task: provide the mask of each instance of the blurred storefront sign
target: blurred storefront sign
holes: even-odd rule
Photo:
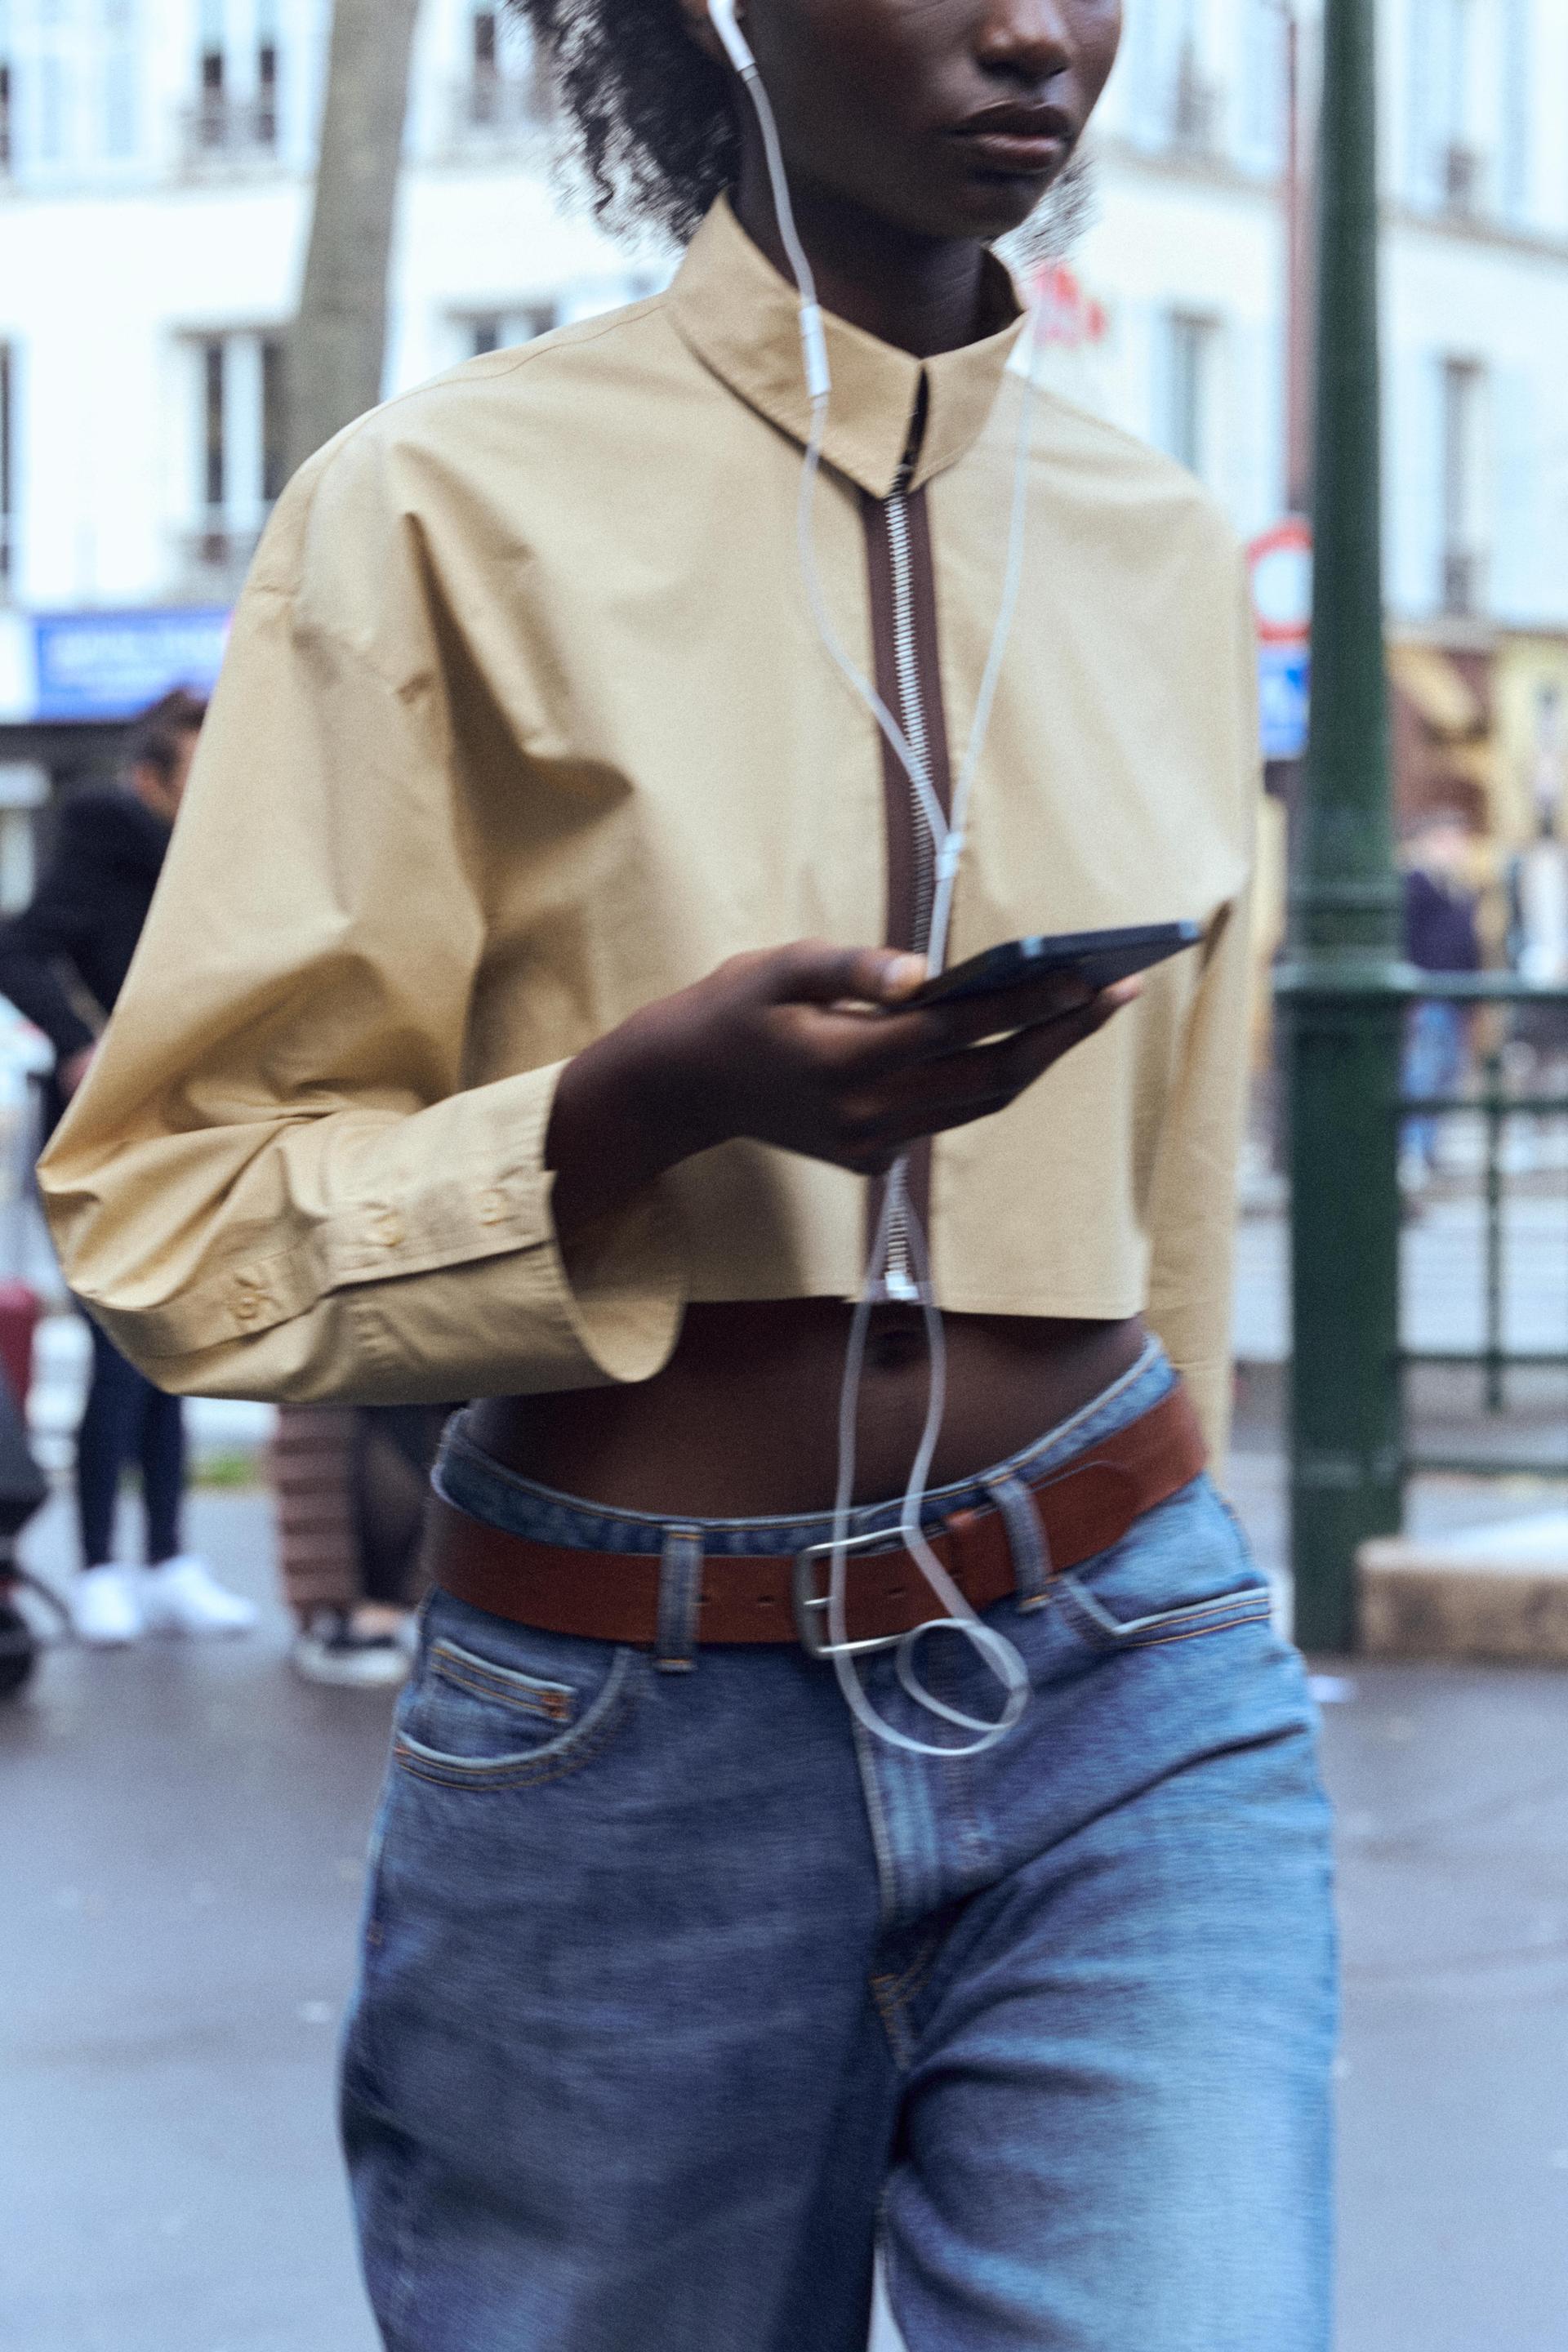
[[[1307,646],[1289,647],[1260,643],[1258,650],[1260,721],[1264,761],[1270,762],[1298,761],[1305,755],[1308,737],[1310,697],[1310,656]]]
[[[33,615],[33,709],[21,715],[38,720],[110,720],[127,719],[177,685],[209,693],[216,679],[227,638],[230,616],[226,608],[135,609],[115,612],[78,612]]]
[[[1038,312],[1037,334],[1043,342],[1072,348],[1102,343],[1108,334],[1109,320],[1105,306],[1087,290],[1072,269],[1060,262],[1037,271],[1035,283]]]
[[[1306,752],[1310,718],[1312,541],[1310,526],[1299,518],[1289,518],[1250,543],[1248,553],[1258,640],[1260,713],[1264,759],[1270,763],[1299,761]]]

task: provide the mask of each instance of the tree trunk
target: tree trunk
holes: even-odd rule
[[[300,307],[289,350],[289,408],[290,471],[382,397],[387,320],[387,286],[418,0],[335,0],[313,218]]]

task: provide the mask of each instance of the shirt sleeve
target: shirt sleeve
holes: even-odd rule
[[[1222,1474],[1228,1445],[1233,1389],[1232,1326],[1237,1163],[1247,1107],[1255,958],[1251,884],[1262,767],[1258,718],[1256,640],[1249,589],[1244,580],[1231,782],[1245,883],[1215,918],[1203,950],[1203,965],[1161,1131],[1152,1176],[1149,1321],[1192,1391],[1216,1476]]]
[[[142,943],[93,1067],[40,1167],[41,1184],[68,1281],[114,1342],[161,1387],[178,1392],[310,1402],[429,1402],[638,1381],[658,1370],[673,1347],[683,1307],[679,1246],[658,1188],[562,1250],[553,1225],[544,1143],[560,1065],[466,1085],[471,1008],[486,950],[485,847],[462,767],[415,515],[400,509],[393,458],[372,422],[307,467],[281,503],[237,615],[233,639]]]

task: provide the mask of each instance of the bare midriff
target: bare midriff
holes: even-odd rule
[[[837,1474],[837,1423],[850,1310],[838,1301],[810,1299],[691,1307],[672,1359],[653,1380],[633,1386],[490,1400],[478,1407],[469,1430],[476,1443],[516,1473],[605,1507],[691,1517],[815,1514],[832,1507]],[[947,1406],[930,1483],[949,1484],[988,1468],[1063,1422],[1132,1366],[1146,1341],[1140,1318],[1111,1322],[984,1316],[947,1316]],[[858,1414],[856,1501],[889,1500],[903,1493],[925,1422],[929,1370],[920,1310],[891,1306],[875,1309]]]

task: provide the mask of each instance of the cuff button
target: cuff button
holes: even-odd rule
[[[493,1189],[481,1193],[479,1202],[479,1214],[481,1224],[493,1225],[502,1222],[507,1213],[507,1202],[504,1193]]]
[[[402,1219],[394,1212],[386,1212],[377,1218],[374,1228],[374,1239],[384,1247],[396,1247],[405,1238],[405,1228]]]

